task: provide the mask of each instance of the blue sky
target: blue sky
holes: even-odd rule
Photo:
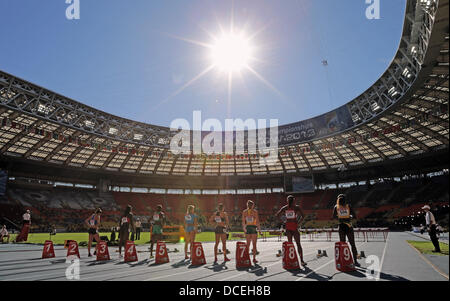
[[[81,0],[81,20],[67,20],[65,14],[66,7],[65,0],[1,0],[0,5],[0,69],[91,106],[115,115],[139,121],[166,126],[175,118],[185,118],[191,122],[193,110],[201,110],[203,119],[248,118],[278,119],[281,125],[309,118],[327,112],[344,104],[360,94],[379,78],[386,69],[396,52],[401,34],[406,0],[381,0],[381,20],[366,20],[365,11],[368,5],[364,0],[271,0],[241,0],[233,2],[229,0],[172,0],[168,1],[128,0]],[[258,61],[252,62],[251,66],[280,92],[275,92],[250,72],[244,71],[241,77],[234,75],[230,104],[228,105],[228,77],[214,69],[173,97],[168,97],[211,64],[206,48],[174,38],[174,36],[210,43],[212,38],[207,34],[218,35],[221,26],[228,29],[232,10],[236,29],[244,28],[250,33],[260,31],[252,41]],[[325,59],[329,62],[326,68],[320,63]]]

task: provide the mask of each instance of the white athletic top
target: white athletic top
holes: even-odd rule
[[[136,227],[141,227],[141,221],[136,221],[135,224]]]
[[[23,220],[26,221],[30,221],[31,217],[30,214],[26,213],[23,215]]]
[[[8,232],[6,228],[3,229],[3,227],[0,231],[0,235],[8,235]]]
[[[426,222],[427,225],[431,225],[436,224],[436,222],[433,214],[429,211],[428,211],[425,216]]]

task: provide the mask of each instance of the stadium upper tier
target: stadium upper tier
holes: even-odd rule
[[[397,53],[381,78],[359,96],[340,108],[311,119],[279,127],[278,161],[262,163],[267,159],[259,152],[204,154],[172,154],[169,149],[171,139],[176,133],[169,128],[136,122],[105,113],[1,71],[0,77],[0,158],[16,162],[39,162],[60,168],[90,170],[141,175],[206,176],[274,175],[294,172],[298,174],[354,169],[366,166],[387,164],[407,158],[420,158],[425,154],[440,154],[448,152],[449,142],[448,87],[449,73],[449,53],[448,0],[433,1],[407,0],[403,30]]]

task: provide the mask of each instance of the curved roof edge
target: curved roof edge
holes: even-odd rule
[[[359,96],[342,106],[330,112],[305,120],[279,127],[279,145],[288,146],[328,137],[350,130],[380,116],[396,104],[401,102],[410,89],[419,77],[428,51],[428,47],[432,37],[435,18],[440,2],[447,2],[435,0],[423,3],[417,0],[408,0],[406,3],[405,16],[402,35],[397,52],[391,63],[380,79]],[[74,129],[116,141],[154,147],[168,148],[171,140],[176,133],[169,128],[135,121],[112,115],[88,106],[13,76],[0,70],[0,88],[4,91],[0,95],[0,105]],[[288,133],[298,133],[292,140],[285,137]]]

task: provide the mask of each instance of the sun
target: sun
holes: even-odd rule
[[[268,26],[265,26],[247,35],[248,30],[241,29],[234,27],[234,19],[233,12],[229,31],[225,31],[223,26],[219,25],[221,33],[216,35],[204,29],[211,39],[210,42],[201,41],[179,36],[169,35],[173,38],[192,44],[199,46],[208,50],[208,52],[204,57],[211,62],[202,71],[189,80],[174,92],[166,98],[163,102],[167,101],[180,93],[207,74],[216,69],[226,78],[228,91],[228,105],[230,105],[234,78],[239,78],[242,80],[247,73],[251,74],[278,95],[282,97],[282,93],[267,80],[256,70],[252,66],[253,63],[266,63],[263,59],[257,57],[258,52],[260,52],[260,46],[255,41],[255,37],[261,33]]]
[[[224,34],[215,41],[211,48],[211,56],[212,64],[221,71],[226,72],[238,72],[249,65],[250,60],[252,56],[252,49],[248,37],[247,39],[243,33],[238,34],[232,33]]]

